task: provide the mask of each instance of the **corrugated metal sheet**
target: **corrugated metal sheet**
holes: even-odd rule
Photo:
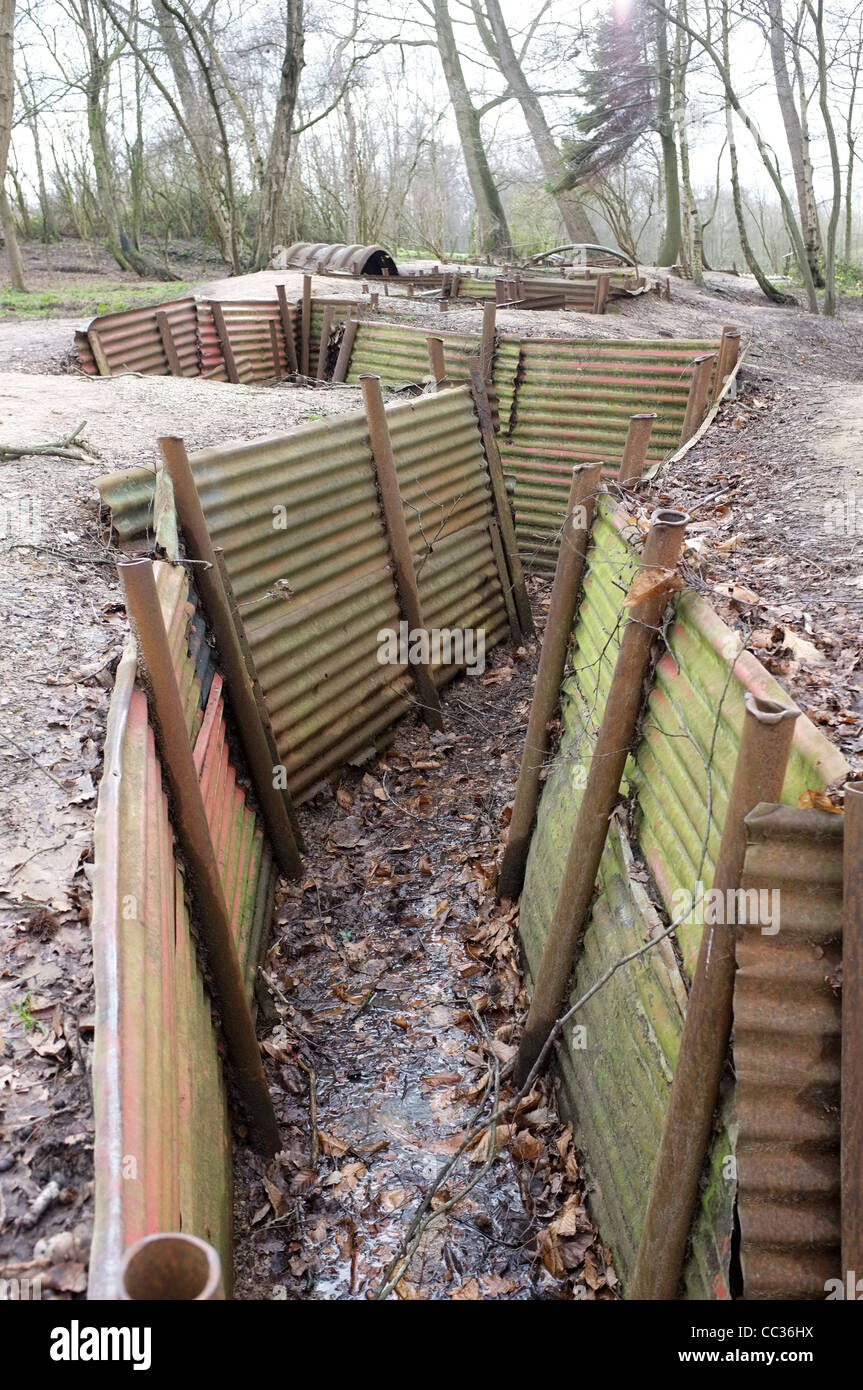
[[[488,648],[508,634],[506,609],[489,530],[494,515],[488,470],[468,388],[460,388],[394,405],[386,412],[412,549],[418,561],[420,602],[427,628],[483,628]],[[455,675],[457,667],[449,667],[447,675]],[[444,674],[435,672],[439,684]]]
[[[224,1081],[209,1000],[200,974],[186,907],[182,874],[174,858],[172,826],[144,693],[136,681],[137,655],[131,638],[119,667],[109,713],[104,768],[96,814],[92,926],[96,991],[94,1072],[96,1208],[90,1270],[90,1298],[116,1299],[124,1250],[150,1232],[180,1230],[205,1238],[220,1251],[226,1270],[231,1258],[231,1148]],[[250,995],[254,971],[272,909],[275,881],[270,852],[226,750],[222,689],[183,568],[159,564],[157,580],[166,626],[233,925]]]
[[[709,803],[711,832],[701,879],[709,889],[743,718],[743,696],[747,688],[774,699],[783,694],[775,681],[748,655],[741,656],[729,681],[729,663],[740,642],[705,602],[689,593],[680,600],[650,698],[635,758],[628,761],[626,776],[636,795],[635,826],[638,842],[669,913],[676,889],[694,892]],[[685,1009],[685,980],[669,942],[614,977],[577,1020],[586,1026],[586,1041],[571,1044],[560,1060],[578,1140],[595,1186],[593,1202],[625,1283],[633,1265]],[[521,903],[520,930],[530,968],[535,971],[553,910],[580,798],[580,787],[604,708],[617,654],[622,601],[634,574],[637,532],[607,497],[601,501],[592,537],[571,662],[562,695],[563,736],[542,795]],[[656,921],[645,895],[629,873],[626,845],[614,821],[600,868],[598,897],[587,930],[572,997],[578,998],[606,966],[646,939]],[[701,1199],[685,1281],[687,1298],[728,1297],[734,1188],[722,1168],[734,1150],[733,1097],[727,1099]],[[843,773],[844,759],[808,721],[800,718],[783,794],[793,802],[806,787],[821,787]],[[692,922],[681,927],[676,940],[686,967],[692,969],[701,928]],[[718,720],[709,791],[706,767]]]
[[[340,325],[359,307],[356,300],[331,297],[320,298],[313,295],[311,301],[310,332],[309,373],[312,378],[317,378],[319,362],[320,339],[323,328],[324,312],[328,306],[331,310],[330,343],[334,344]],[[334,355],[331,351],[325,377],[330,378],[334,364]],[[302,311],[299,306],[297,312],[298,322]]]
[[[330,768],[372,742],[375,732],[395,720],[407,707],[411,680],[405,670],[379,665],[375,636],[380,627],[398,627],[399,618],[363,414],[351,414],[301,427],[290,434],[244,445],[224,446],[191,455],[192,467],[214,544],[222,547],[291,790],[301,793]]]
[[[398,631],[400,619],[365,415],[357,412],[300,427],[287,435],[204,450],[190,458],[212,541],[223,549],[291,792],[299,796],[332,768],[365,749],[413,704],[413,685],[407,668],[379,664],[377,634],[383,627]],[[387,407],[394,453],[419,571],[419,589],[428,628],[484,628],[487,650],[506,635],[508,627],[504,594],[489,531],[493,511],[488,472],[470,391],[464,387]],[[143,469],[99,479],[100,495],[113,508],[113,525],[124,547],[145,547],[144,527],[151,524],[153,475]],[[455,674],[455,665],[437,672],[440,683]]]
[[[384,247],[377,245],[296,243],[278,252],[274,260],[280,267],[290,265],[300,266],[322,274],[331,273],[349,274],[358,277],[362,275],[378,275],[386,268],[394,277],[400,273],[392,256]]]
[[[740,642],[705,601],[690,593],[681,599],[668,634],[668,650],[658,663],[633,776],[638,798],[637,828],[641,849],[668,910],[676,888],[695,884],[703,839],[708,832],[707,807],[710,802],[709,850],[701,878],[709,888],[736,759],[744,714],[743,699],[747,690],[766,699],[787,700],[781,686],[748,651],[737,655],[733,678],[728,682],[729,654],[738,650]],[[848,772],[842,755],[808,719],[798,719],[783,791],[784,801],[794,804],[807,789],[822,788]],[[694,965],[701,928],[684,924],[676,935],[688,970]],[[709,784],[706,768],[713,742]]]
[[[222,346],[213,316],[211,304],[203,300],[197,304],[197,323],[200,369],[203,376],[216,381],[228,381],[228,376]]]
[[[361,322],[358,327],[347,375],[347,383],[356,384],[362,374],[371,373],[379,375],[385,387],[396,388],[428,381],[430,377],[427,342],[429,331],[419,328],[375,322]],[[433,334],[444,339],[447,373],[451,380],[468,379],[471,365],[479,364],[480,336],[444,332]]]
[[[76,334],[80,362],[85,371],[97,370],[91,339],[95,336],[108,364],[110,374],[129,372],[157,375],[171,375],[171,369],[156,317],[158,311],[166,315],[184,376],[197,376],[199,372],[196,305],[194,299],[190,297],[145,308],[139,308],[100,316],[92,320],[87,329],[88,351],[82,351],[82,343]]]
[[[288,359],[279,301],[225,300],[217,305],[225,326],[229,350],[233,355],[240,383],[247,384],[281,378],[288,373]],[[271,324],[275,327],[277,355],[274,355]],[[225,360],[225,344],[221,343],[222,360]]]
[[[738,927],[734,1012],[734,1058],[739,1129],[737,1145],[738,1202],[744,1294],[747,1299],[824,1299],[826,1279],[843,1278],[840,1247],[840,1076],[841,1000],[838,985],[842,954],[843,816],[777,805],[760,808],[747,818],[747,850],[741,888],[779,894],[779,930],[764,935],[756,924]]]
[[[517,527],[524,562],[538,572],[553,573],[559,529],[564,516],[573,463],[602,461],[614,473],[621,461],[631,414],[647,411],[658,413],[651,437],[646,464],[661,461],[680,441],[694,358],[718,344],[695,341],[525,339],[521,344],[515,399],[510,412],[508,436],[500,442],[504,470],[515,479]]]

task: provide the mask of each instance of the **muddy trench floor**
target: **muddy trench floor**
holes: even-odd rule
[[[484,674],[461,679],[444,693],[445,733],[431,732],[416,719],[404,720],[385,753],[327,783],[299,812],[308,849],[303,882],[280,892],[273,940],[263,969],[268,991],[259,1032],[285,1147],[269,1167],[244,1147],[237,1154],[235,1181],[235,1297],[247,1299],[369,1299],[379,1295],[418,1205],[479,1114],[490,1114],[496,1074],[512,1059],[514,1023],[524,1004],[514,912],[495,903],[491,881],[513,796],[538,647],[536,638],[517,652],[504,645],[491,654]],[[433,1197],[434,1210],[492,1165],[461,1201],[431,1224],[389,1296],[404,1299],[604,1299],[616,1297],[617,1277],[586,1212],[584,1183],[569,1127],[558,1114],[552,1082],[535,1087],[498,1128],[494,1146],[487,1133],[467,1152]],[[546,587],[538,583],[534,606],[541,623]],[[513,1097],[503,1080],[500,1100]],[[317,1118],[309,1118],[312,1088]]]

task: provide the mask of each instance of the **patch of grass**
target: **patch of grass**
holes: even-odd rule
[[[5,286],[0,289],[0,315],[6,318],[39,319],[72,316],[91,317],[136,307],[142,307],[181,297],[189,291],[192,282],[154,283],[121,283],[97,280],[79,284],[67,283],[51,289],[37,289],[23,293]]]
[[[28,1032],[44,1031],[44,1027],[34,1016],[31,1011],[33,1002],[32,994],[28,992],[23,1000],[12,1005],[12,1012],[19,1020]]]

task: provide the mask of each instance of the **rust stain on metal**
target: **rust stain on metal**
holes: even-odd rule
[[[191,938],[182,872],[174,857],[172,828],[144,692],[136,682],[137,652],[130,639],[118,670],[109,713],[104,771],[96,814],[92,927],[96,997],[94,1077],[96,1206],[90,1277],[90,1298],[119,1298],[124,1250],[147,1233],[182,1230],[212,1243],[230,1269],[230,1146],[226,1094],[210,1005]],[[157,565],[160,599],[189,735],[193,742],[209,822],[220,851],[220,870],[248,996],[271,916],[276,877],[270,849],[227,755],[221,683],[197,613],[197,601],[182,567]],[[219,749],[218,778],[207,779],[207,753],[212,765]]]
[[[756,924],[738,928],[736,981],[734,995],[734,1057],[736,1077],[738,1203],[745,1298],[754,1299],[825,1298],[825,1280],[841,1276],[839,1127],[841,1006],[838,986],[842,937],[843,817],[789,806],[761,805],[746,818],[747,846],[741,890],[771,894],[770,902],[779,915],[775,934]]]
[[[176,360],[181,369],[180,375],[193,377],[200,374],[198,346],[197,307],[194,298],[190,297],[146,308],[139,308],[100,316],[91,321],[85,334],[75,334],[80,364],[90,374],[98,374],[96,349],[90,335],[95,335],[110,374],[133,372],[152,375],[172,375],[171,361],[156,313],[161,314],[169,330]]]

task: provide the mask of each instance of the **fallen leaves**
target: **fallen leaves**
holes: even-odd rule
[[[683,580],[677,570],[659,567],[641,569],[636,576],[622,604],[624,610],[632,609],[649,598],[658,597],[682,590],[684,586]]]

